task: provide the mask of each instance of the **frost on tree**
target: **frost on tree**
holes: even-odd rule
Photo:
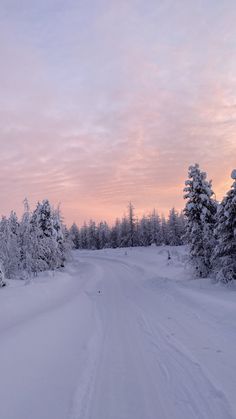
[[[175,209],[176,208],[172,208],[169,213],[169,216],[167,224],[167,238],[169,245],[176,246],[183,244],[183,240],[182,238],[184,234],[184,218],[183,213],[179,215]]]
[[[0,264],[0,288],[4,287],[6,285],[5,280],[4,270],[1,262]]]
[[[12,211],[9,217],[2,217],[0,221],[0,261],[2,265],[0,272],[0,286],[4,286],[4,274],[6,278],[23,278],[32,274],[37,274],[37,272],[49,269],[55,269],[63,266],[70,249],[70,245],[68,236],[68,232],[63,224],[59,208],[53,209],[47,199],[38,204],[32,215],[27,199],[24,199],[24,212],[21,220],[19,222],[15,213]]]
[[[74,222],[69,231],[69,240],[73,249],[96,249],[139,246],[144,246],[168,244],[179,245],[183,243],[182,237],[185,229],[185,218],[183,213],[179,213],[174,209],[171,210],[167,221],[164,216],[161,219],[155,209],[149,215],[143,215],[140,220],[135,217],[133,204],[131,202],[128,207],[128,213],[121,219],[116,219],[115,224],[111,227],[104,221],[97,224],[92,220],[88,224],[84,223],[82,227],[78,228]]]
[[[221,281],[226,283],[233,280],[236,280],[236,170],[233,170],[231,176],[234,182],[231,188],[221,203],[218,209],[217,223],[216,225],[215,232],[217,239],[217,245],[214,252],[213,256],[213,260],[215,264],[216,275],[217,279]]]
[[[188,174],[189,178],[185,183],[184,193],[185,192],[184,198],[188,200],[184,212],[187,220],[185,238],[190,246],[190,259],[196,271],[196,276],[203,277],[207,276],[211,270],[211,257],[215,242],[213,232],[215,223],[216,207],[217,209],[216,202],[212,199],[213,193],[211,185],[211,181],[207,181],[205,172],[201,172],[198,163],[193,166],[190,166]]]
[[[32,271],[35,275],[38,271],[43,271],[49,269],[54,269],[63,266],[66,258],[67,246],[65,239],[64,229],[63,227],[59,209],[53,210],[48,200],[44,200],[42,203],[38,203],[36,208],[31,218],[30,225],[31,242],[32,246],[31,250],[32,254]]]
[[[2,217],[0,224],[0,259],[2,262],[4,271],[7,278],[10,278],[14,276],[18,273],[20,261],[19,236],[19,223],[15,213],[11,212],[9,219]]]

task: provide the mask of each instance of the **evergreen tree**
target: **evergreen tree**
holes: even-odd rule
[[[93,250],[98,249],[98,241],[97,228],[96,224],[92,219],[91,221],[90,219],[89,224],[87,231],[87,234],[88,248]]]
[[[216,209],[216,202],[212,199],[213,193],[211,185],[211,181],[206,181],[206,172],[201,172],[198,164],[189,167],[189,180],[186,181],[184,191],[185,193],[184,198],[188,200],[184,212],[187,220],[185,237],[190,246],[190,259],[196,271],[196,276],[203,277],[207,276],[211,269],[211,254],[213,250],[215,242],[214,241],[213,231],[215,223]]]
[[[131,246],[131,239],[130,224],[128,219],[124,216],[121,222],[120,226],[119,237],[120,235],[119,243],[119,247],[127,247]]]
[[[169,245],[169,241],[168,226],[167,222],[164,216],[165,215],[162,215],[161,222],[161,243],[164,245]]]
[[[48,200],[44,200],[42,203],[38,203],[31,219],[31,228],[30,232],[32,239],[32,247],[33,271],[35,275],[39,271],[50,269],[54,269],[62,265],[64,261],[63,238],[60,216],[58,212],[53,210]]]
[[[151,243],[149,244],[153,244],[160,245],[161,243],[161,223],[159,215],[156,213],[155,208],[150,216],[150,227],[151,239]]]
[[[1,262],[0,264],[0,288],[4,287],[6,285],[5,278],[4,270]]]
[[[72,243],[72,247],[75,249],[79,249],[80,247],[80,231],[78,227],[75,223],[73,223],[69,231],[70,237]]]
[[[150,218],[148,218],[144,215],[140,221],[137,226],[138,232],[138,245],[143,246],[149,246],[152,242],[154,239],[154,234],[156,234],[152,231],[151,230],[151,225]]]
[[[128,246],[129,246],[133,247],[135,244],[135,223],[134,208],[133,204],[130,202],[128,206]]]
[[[66,228],[63,224],[60,208],[58,207],[57,209],[52,211],[53,226],[54,232],[53,237],[53,241],[55,260],[55,267],[64,267],[68,252],[71,246],[69,240],[69,235]]]
[[[15,212],[11,211],[10,216],[8,220],[9,229],[8,246],[9,257],[10,257],[8,269],[11,276],[18,273],[20,266],[20,255],[19,234],[19,222]]]
[[[20,259],[20,250],[18,241],[19,237],[19,224],[15,213],[11,212],[9,219],[3,216],[0,225],[0,259],[6,277],[9,278],[13,277],[17,273],[19,269]]]
[[[29,204],[27,198],[24,201],[24,213],[23,213],[19,228],[19,232],[20,254],[20,270],[30,276],[33,271],[33,248],[34,238],[32,234],[31,227],[31,214]]]
[[[215,270],[217,274],[217,279],[221,281],[226,283],[233,280],[236,280],[236,170],[234,170],[231,176],[234,181],[232,186],[220,205],[218,206],[217,221],[215,231],[217,242],[213,256],[213,263]]]
[[[101,249],[108,247],[110,247],[110,230],[108,224],[105,222],[100,222],[97,228],[98,242],[98,248]]]
[[[168,240],[169,244],[173,246],[177,246],[182,244],[182,238],[183,234],[181,222],[182,220],[179,215],[175,209],[176,208],[172,208],[169,213],[169,216],[167,224],[168,234]]]
[[[120,226],[121,224],[119,219],[116,219],[115,225],[113,226],[112,227],[110,231],[110,244],[112,248],[116,248],[121,246],[120,236],[121,230]]]

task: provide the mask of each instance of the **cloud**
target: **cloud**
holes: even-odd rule
[[[113,219],[123,213],[129,200],[133,201],[139,213],[156,208],[166,213],[171,206],[183,207],[182,190],[189,165],[197,161],[213,180],[217,196],[221,197],[229,186],[228,179],[232,168],[236,166],[235,154],[236,110],[235,47],[233,41],[236,35],[234,3],[211,2],[203,9],[200,3],[185,1],[181,9],[171,1],[144,3],[140,1],[122,2],[95,1],[92,8],[90,2],[61,2],[45,1],[36,4],[23,0],[20,10],[15,1],[3,3],[1,20],[0,39],[1,66],[0,71],[1,96],[0,101],[0,159],[1,213],[8,213],[13,207],[19,211],[24,197],[28,196],[32,204],[46,196],[55,204],[61,201],[66,220],[80,222],[91,217]]]

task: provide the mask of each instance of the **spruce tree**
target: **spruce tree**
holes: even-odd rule
[[[19,232],[20,254],[20,269],[29,276],[30,276],[33,270],[32,268],[33,264],[32,256],[32,246],[33,242],[31,232],[31,216],[29,204],[27,199],[25,199],[24,202],[24,213],[23,213],[19,228]]]
[[[234,181],[229,191],[219,206],[217,216],[217,222],[215,232],[217,240],[217,244],[214,251],[213,256],[213,262],[216,273],[216,278],[221,281],[226,283],[236,279],[236,170],[233,170],[231,176]]]
[[[134,247],[135,243],[135,223],[134,208],[133,204],[130,202],[128,206],[128,227],[129,225],[128,232],[128,246]]]
[[[72,243],[72,247],[75,249],[79,249],[80,247],[80,232],[78,226],[74,223],[73,223],[69,231],[70,239]]]
[[[169,213],[169,216],[167,224],[168,236],[168,241],[170,245],[175,246],[182,244],[181,237],[182,233],[181,235],[180,227],[179,218],[177,211],[174,209],[176,208],[172,208]]]
[[[4,270],[1,262],[0,264],[0,288],[4,287],[6,285],[5,278]]]
[[[185,237],[190,246],[190,260],[196,271],[196,276],[203,277],[207,276],[211,270],[211,254],[215,245],[213,233],[215,223],[216,207],[217,209],[216,203],[212,198],[213,194],[211,181],[207,181],[207,177],[206,173],[201,171],[198,164],[193,165],[195,166],[190,166],[188,174],[189,178],[185,183],[184,193],[185,192],[184,198],[187,199],[187,203],[184,212],[187,221],[186,226],[186,232]]]

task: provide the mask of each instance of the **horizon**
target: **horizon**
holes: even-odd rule
[[[139,220],[144,216],[148,216],[154,211],[162,218],[168,219],[169,213],[173,208],[180,214],[184,209],[184,205],[185,201],[183,197],[184,194],[183,189],[185,185],[183,184],[182,192],[182,197],[183,207],[177,208],[173,205],[168,208],[165,212],[161,212],[157,207],[147,208],[144,210],[136,207],[134,201],[127,201],[126,205],[123,209],[122,213],[118,214],[113,218],[98,218],[88,217],[83,220],[79,221],[73,220],[68,223],[65,219],[63,209],[63,203],[54,203],[49,200],[46,196],[40,201],[38,200],[33,203],[33,206],[26,196],[25,198],[28,202],[30,211],[33,212],[38,202],[48,199],[53,208],[59,207],[61,212],[62,218],[66,226],[69,228],[75,223],[79,228],[83,226],[83,224],[88,224],[91,220],[96,222],[97,225],[100,222],[107,222],[109,226],[114,225],[117,219],[121,220],[127,216],[129,204],[131,203],[133,207],[135,217]],[[221,190],[221,195],[217,197],[214,188],[214,183],[212,182],[214,198],[216,201],[220,202],[226,194],[233,184],[233,180],[232,175],[235,169],[233,169],[227,183],[227,189],[223,192]],[[1,214],[1,217],[8,217],[11,211],[15,212],[19,220],[24,211],[24,201],[23,199],[21,211],[17,212],[13,207],[8,214]],[[213,181],[209,177],[207,172],[200,167],[202,172],[206,172],[208,181]],[[188,179],[187,175],[185,180]]]
[[[74,221],[79,225],[90,219],[114,222],[115,218],[121,218],[129,201],[133,203],[139,216],[154,209],[166,216],[173,206],[179,211],[184,208],[183,189],[189,166],[197,162],[213,182],[213,189],[219,201],[231,186],[230,172],[236,167],[236,62],[234,58],[236,51],[236,9],[234,1],[222,2],[209,0],[203,4],[185,0],[179,5],[170,0],[158,3],[153,0],[145,4],[138,0],[111,2],[100,0],[89,2],[43,0],[39,3],[26,0],[9,2],[5,0],[0,5],[1,63],[0,73],[1,87],[0,126],[1,162],[1,202],[0,213],[7,216],[12,210],[22,214],[24,197],[28,197],[32,206],[46,198],[55,206],[60,203],[66,224],[71,225]]]

